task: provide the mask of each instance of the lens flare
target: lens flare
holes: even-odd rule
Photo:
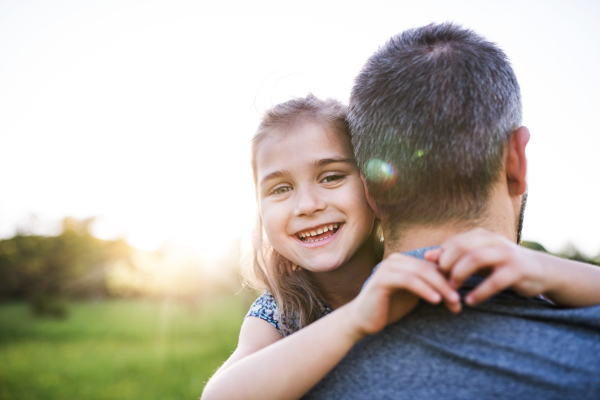
[[[385,191],[392,187],[395,183],[397,179],[397,172],[395,166],[380,159],[370,159],[365,166],[365,174],[367,181],[375,184],[378,188],[378,190]]]

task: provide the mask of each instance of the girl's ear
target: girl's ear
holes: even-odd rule
[[[363,183],[366,199],[370,207],[374,212],[377,219],[380,220],[380,216],[378,208],[376,203],[372,198],[369,193],[368,185],[367,184],[366,179],[363,173],[361,171],[360,176]]]

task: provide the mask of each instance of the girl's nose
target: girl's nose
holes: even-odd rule
[[[296,190],[297,201],[294,213],[295,216],[307,216],[323,210],[327,207],[327,203],[314,192],[316,191],[309,189],[300,190]]]

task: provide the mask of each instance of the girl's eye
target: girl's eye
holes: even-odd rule
[[[286,193],[292,190],[291,187],[285,186],[280,187],[274,188],[271,192],[271,194],[278,195]]]
[[[344,176],[342,175],[330,175],[323,178],[322,182],[324,183],[328,183],[338,181],[344,178]]]

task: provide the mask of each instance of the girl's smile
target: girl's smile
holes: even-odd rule
[[[363,184],[348,141],[322,124],[314,122],[305,122],[274,132],[263,141],[257,154],[257,173],[259,206],[265,232],[274,249],[297,265],[314,272],[332,271],[352,259],[366,243],[374,224],[374,214],[366,201]]]
[[[330,223],[311,228],[298,233],[294,236],[307,247],[316,247],[323,246],[329,243],[334,240],[337,236],[338,231],[342,229],[343,223]]]

